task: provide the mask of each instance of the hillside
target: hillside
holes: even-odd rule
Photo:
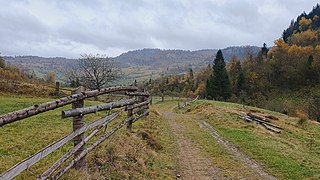
[[[211,57],[216,55],[217,49],[207,49],[194,51],[176,50],[147,49],[131,51],[124,53],[119,56],[114,58],[116,60],[127,66],[133,65],[137,66],[138,65],[146,65],[154,67],[160,66],[167,67],[171,67],[172,64],[176,65],[185,66],[192,65],[196,67],[208,62],[212,61]],[[250,53],[255,55],[259,52],[259,48],[255,46],[242,46],[240,47],[229,47],[222,50],[225,55],[226,62],[230,60],[232,56],[236,56],[240,59],[244,58]]]
[[[278,113],[252,107],[244,107],[240,104],[203,100],[194,101],[183,109],[177,109],[178,100],[159,102],[154,98],[154,104],[151,108],[151,112],[149,117],[134,124],[134,133],[128,133],[124,130],[117,133],[108,141],[88,155],[88,173],[75,170],[68,172],[62,179],[126,179],[130,178],[137,179],[176,179],[176,175],[184,179],[205,178],[228,179],[318,179],[320,174],[320,162],[318,157],[320,153],[320,132],[319,125],[307,120],[301,123],[300,118],[294,118]],[[1,172],[40,149],[46,145],[71,131],[70,120],[61,120],[60,109],[59,109],[2,127],[0,134],[3,144],[0,149],[0,168]],[[248,111],[248,109],[267,115],[279,118],[271,122],[284,128],[279,134],[268,131],[260,125],[243,121],[236,113],[243,111]],[[0,97],[0,114],[30,106],[36,103],[47,101],[51,99],[16,97]],[[28,170],[38,175],[67,150],[67,147],[62,147],[57,153],[53,153],[47,158],[33,166]],[[17,178],[30,179],[35,179],[30,173],[24,172]],[[105,112],[100,112],[89,117],[98,117]],[[36,147],[33,137],[42,134],[36,141]],[[88,102],[89,106],[97,102]],[[12,142],[20,144],[16,147]],[[67,144],[68,148],[73,145]],[[88,117],[87,121],[92,121]],[[17,129],[22,129],[17,133]]]
[[[113,58],[122,67],[125,74],[127,75],[121,83],[132,83],[134,79],[138,79],[145,80],[151,77],[157,77],[160,73],[171,74],[178,74],[186,71],[191,66],[196,69],[204,66],[205,64],[212,63],[212,57],[218,51],[214,49],[200,50],[195,51],[173,50],[147,49],[143,49],[141,50],[130,51]],[[36,75],[42,78],[50,71],[56,72],[58,79],[63,80],[64,73],[74,65],[76,60],[60,57],[47,58],[35,56],[17,56],[13,57],[9,56],[4,56],[6,63],[21,67],[23,70],[36,73]],[[259,50],[259,48],[255,46],[243,46],[239,47],[230,47],[223,49],[227,61],[230,60],[232,56],[237,56],[241,59],[246,57],[248,53],[257,54]],[[135,72],[137,67],[139,67],[139,72]]]
[[[239,104],[204,100],[199,100],[192,103],[184,109],[177,110],[177,101],[168,101],[164,103],[157,103],[156,105],[164,116],[174,135],[177,140],[178,152],[178,162],[181,168],[179,172],[191,179],[198,175],[204,178],[209,177],[235,179],[319,179],[320,175],[320,162],[318,157],[320,152],[320,131],[319,124],[308,120],[304,121],[298,118],[294,118],[283,114],[261,109],[250,107],[245,107]],[[235,113],[250,111],[266,116],[275,117],[271,122],[284,128],[280,133],[275,133],[267,130],[258,124],[246,122]]]
[[[317,31],[320,27],[320,7],[318,3],[317,5],[313,7],[312,11],[307,14],[308,13],[304,12],[295,19],[297,20],[292,20],[289,27],[286,29],[284,31],[282,36],[284,41],[288,42],[291,40],[293,35],[309,31]]]
[[[62,79],[66,71],[71,67],[72,67],[75,62],[75,59],[70,59],[62,57],[50,57],[52,58],[33,56],[14,56],[16,57],[9,56],[5,56],[2,58],[4,58],[7,64],[17,66],[27,72],[32,73],[34,72],[39,78],[44,78],[47,74],[50,71],[54,71],[56,74],[58,79]]]

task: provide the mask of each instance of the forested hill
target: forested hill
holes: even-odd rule
[[[318,3],[316,6],[314,6],[311,12],[307,14],[308,13],[304,12],[300,15],[298,16],[296,20],[292,20],[289,27],[285,30],[284,31],[282,36],[286,43],[292,41],[293,37],[294,39],[298,39],[294,35],[302,33],[306,36],[316,31],[320,28],[320,7]]]
[[[216,49],[207,49],[194,51],[184,50],[172,50],[150,49],[143,49],[131,51],[124,53],[114,59],[120,62],[127,66],[136,65],[165,66],[169,66],[172,64],[188,65],[189,64],[204,64],[211,63],[213,58],[218,50]],[[239,46],[235,47],[229,47],[222,50],[225,56],[225,60],[228,61],[230,60],[232,56],[236,56],[240,59],[244,58],[249,54],[257,55],[260,49],[261,48],[254,46]]]
[[[57,75],[58,79],[62,78],[67,69],[70,69],[75,63],[75,59],[70,59],[62,57],[49,57],[29,56],[4,56],[4,61],[5,59],[6,64],[11,65],[18,66],[22,71],[34,74],[39,78],[43,78],[44,77],[51,71],[51,72],[55,72]]]
[[[180,71],[184,72],[186,68],[190,65],[194,67],[203,67],[205,64],[212,63],[213,57],[218,50],[212,49],[194,51],[174,50],[146,49],[139,50],[131,51],[124,53],[119,56],[112,58],[117,62],[119,62],[121,67],[129,67],[134,68],[144,66],[150,71],[154,71],[155,73],[167,70],[168,68],[174,66],[179,67]],[[65,72],[72,67],[75,63],[75,59],[69,59],[62,57],[58,57],[48,58],[36,56],[3,56],[7,64],[18,66],[23,70],[32,73],[34,72],[38,77],[44,77],[50,71],[56,72],[58,79],[63,77]],[[259,48],[255,46],[241,46],[237,47],[230,47],[223,49],[225,56],[227,62],[232,56],[236,56],[241,59],[245,57],[250,53],[254,55],[258,53]],[[124,70],[127,75],[132,76],[125,70]],[[139,70],[144,72],[144,69]]]

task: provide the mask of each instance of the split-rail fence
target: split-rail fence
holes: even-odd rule
[[[73,167],[77,169],[86,169],[86,155],[101,143],[121,128],[126,125],[128,130],[132,133],[132,124],[139,119],[149,115],[149,105],[151,101],[151,95],[147,92],[138,92],[137,88],[133,86],[125,87],[119,86],[102,89],[89,91],[83,91],[82,86],[72,92],[72,95],[61,98],[53,101],[35,105],[30,107],[2,115],[0,115],[0,128],[5,125],[11,123],[21,120],[26,120],[26,118],[70,104],[72,104],[72,109],[62,111],[62,118],[73,117],[73,132],[52,143],[33,155],[15,165],[5,172],[0,175],[0,180],[12,179],[28,168],[47,156],[65,144],[69,141],[73,140],[75,146],[65,154],[43,173],[37,176],[37,179],[58,179],[70,169]],[[88,107],[84,107],[84,100],[90,98],[94,98],[101,95],[110,94],[114,94],[115,93],[121,93],[128,96],[128,99],[120,100]],[[100,136],[98,140],[89,145],[85,144],[119,115],[121,111],[127,111],[127,117],[119,124],[109,131]],[[84,115],[104,110],[114,110],[112,113],[91,123],[87,124],[84,123]],[[85,137],[85,132],[90,130],[93,129],[89,135]],[[66,161],[72,157],[73,156],[72,160]]]

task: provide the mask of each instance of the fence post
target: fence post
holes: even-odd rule
[[[73,118],[73,131],[79,129],[85,125],[83,115],[80,115]],[[75,168],[78,169],[85,169],[86,167],[86,157],[85,155],[82,159],[75,164]],[[84,100],[80,100],[73,103],[72,104],[72,109],[78,108],[82,108],[84,105]],[[84,141],[84,133],[82,133],[74,138],[74,146],[75,146],[81,142],[83,139]],[[74,153],[74,158],[76,158],[79,154],[85,150],[85,145],[83,145],[79,150]],[[75,94],[83,92],[83,87],[81,86],[77,89],[72,91],[72,94]]]
[[[60,94],[60,82],[57,81],[56,83],[55,90],[55,95],[59,96]]]
[[[132,133],[132,123],[133,123],[131,119],[129,122],[128,120],[127,128],[130,133]],[[133,116],[133,109],[129,110],[128,111],[127,117],[130,118]],[[129,99],[133,98],[133,96],[129,96]],[[131,107],[131,105],[128,105],[128,107]]]

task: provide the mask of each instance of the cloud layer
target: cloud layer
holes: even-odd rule
[[[309,12],[318,0],[242,0],[196,0],[120,0],[116,1],[108,0],[70,0],[66,1],[56,0],[45,1],[41,0],[0,0],[0,51],[2,55],[29,55],[78,57],[83,53],[99,53],[114,57],[125,51],[142,48],[183,49],[194,50],[198,49],[219,48],[237,45],[261,45],[265,42],[271,46],[274,40],[280,37],[282,32],[289,24],[290,20],[296,17],[304,11]]]

